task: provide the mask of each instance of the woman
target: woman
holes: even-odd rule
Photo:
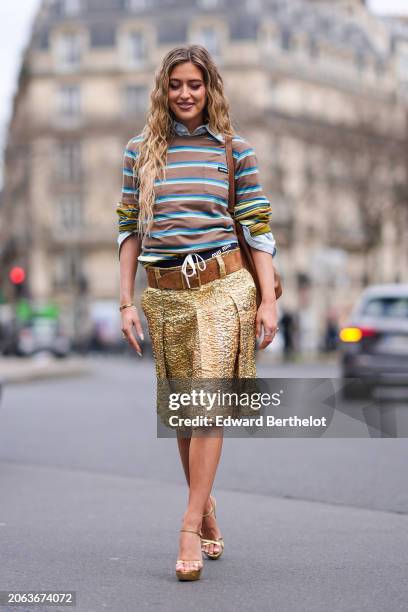
[[[259,182],[255,152],[248,142],[233,131],[221,76],[207,50],[200,45],[186,45],[167,52],[156,75],[145,127],[141,134],[128,142],[124,154],[122,198],[116,210],[119,216],[120,304],[123,336],[140,356],[143,333],[138,313],[133,301],[135,276],[139,260],[148,272],[148,286],[142,295],[142,307],[147,319],[155,360],[157,377],[174,379],[255,377],[255,337],[264,336],[259,348],[263,349],[272,341],[277,329],[277,316],[272,259],[277,249],[269,227],[271,208]],[[224,550],[224,542],[215,516],[215,500],[211,492],[222,448],[223,435],[200,435],[193,428],[190,435],[177,435],[179,451],[189,489],[188,505],[183,517],[176,571],[179,580],[200,579],[203,551],[208,558],[218,559]],[[232,218],[228,213],[228,172],[224,140],[232,135],[236,194],[235,219],[241,223],[252,252],[261,287],[262,301],[257,310],[254,281],[248,271],[243,268]]]

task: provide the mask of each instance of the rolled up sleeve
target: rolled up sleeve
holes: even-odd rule
[[[234,211],[234,216],[236,220],[240,222],[243,227],[247,228],[252,238],[271,232],[270,223],[272,212],[271,205],[263,190],[260,180],[257,159],[254,148],[245,139],[240,139],[236,142],[233,141],[233,151],[235,170],[235,187],[236,199]]]
[[[244,225],[243,227],[243,231],[246,242],[253,248],[266,252],[270,253],[274,257],[277,251],[275,238],[271,232],[264,233],[260,235],[256,236],[252,236],[249,230],[249,228]]]
[[[129,236],[137,232],[138,228],[139,202],[138,196],[139,192],[137,184],[137,179],[135,175],[133,167],[137,156],[133,140],[130,140],[126,146],[123,157],[122,182],[122,187],[121,198],[116,207],[116,211],[118,222],[118,234],[117,238],[118,248],[118,256],[120,253],[120,249],[125,239]]]

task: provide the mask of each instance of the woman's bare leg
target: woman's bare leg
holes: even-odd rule
[[[223,439],[222,434],[222,428],[212,428],[211,433],[204,435],[194,435],[190,438],[178,438],[180,454],[189,487],[188,507],[184,514],[182,528],[200,532],[202,521],[202,516],[209,508],[209,499],[219,461],[221,455]],[[201,543],[196,535],[186,532],[181,532],[179,554],[178,559],[201,559]],[[191,568],[180,565],[177,569],[189,571]],[[187,459],[187,449],[188,451],[188,462]]]
[[[189,465],[189,451],[190,447],[191,437],[187,437],[177,436],[177,440],[181,461],[185,475],[188,486],[190,486]],[[209,497],[205,507],[204,512],[205,513],[209,512],[212,508],[210,496]],[[211,533],[207,536],[212,539]]]
[[[177,438],[178,447],[181,461],[188,486],[190,481],[189,474],[189,452],[191,437],[183,437],[180,435],[178,435]]]

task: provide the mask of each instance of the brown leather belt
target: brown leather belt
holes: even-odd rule
[[[205,260],[206,268],[200,271],[196,265],[196,274],[188,279],[190,286],[188,286],[187,280],[182,272],[182,266],[178,266],[173,268],[163,268],[150,266],[146,268],[148,284],[148,286],[153,288],[182,290],[185,289],[198,289],[203,285],[214,280],[219,279],[242,268],[243,266],[240,249],[238,248]]]

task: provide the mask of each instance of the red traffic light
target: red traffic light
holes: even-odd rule
[[[14,284],[19,284],[23,283],[26,277],[26,275],[25,270],[21,267],[15,266],[10,270],[9,275],[9,277],[10,281]]]

